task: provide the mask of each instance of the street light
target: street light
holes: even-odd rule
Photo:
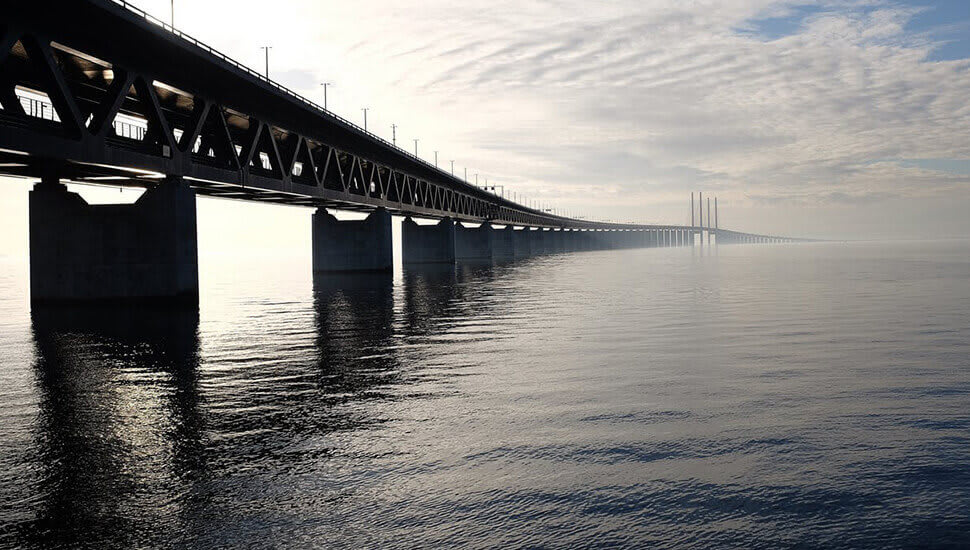
[[[391,126],[392,130],[392,143],[395,147],[396,145],[396,130],[397,126],[396,124],[392,124]]]
[[[451,173],[453,177],[454,175],[454,160],[452,160],[450,161],[451,165]],[[715,202],[716,204],[716,201]]]
[[[434,162],[436,169],[438,166],[438,151],[434,151]]]
[[[415,152],[414,154],[416,158],[418,155],[418,143],[419,139],[415,138],[414,140]]]
[[[324,82],[319,84],[324,87],[324,110],[328,110],[327,103],[327,87],[333,85],[333,83],[328,82]]]
[[[273,48],[270,46],[261,46],[260,48],[264,50],[265,54],[265,76],[268,81],[269,79],[269,50]]]
[[[364,123],[364,128],[365,134],[367,131],[367,113],[369,109],[365,107],[365,108],[360,109],[363,111]]]

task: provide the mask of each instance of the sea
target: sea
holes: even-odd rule
[[[874,548],[970,548],[970,240],[715,246],[582,252],[542,256],[505,263],[396,268],[391,275],[313,276],[308,258],[201,257],[199,305],[30,307],[26,258],[6,257],[0,268],[0,548]]]

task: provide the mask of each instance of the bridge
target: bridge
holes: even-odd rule
[[[794,239],[724,230],[705,222],[700,204],[700,223],[687,226],[607,223],[561,216],[512,201],[439,169],[120,0],[36,0],[6,5],[0,27],[0,175],[38,179],[29,196],[31,297],[33,301],[127,298],[199,297],[195,197],[199,195],[313,207],[312,248],[314,271],[377,271],[392,269],[391,215],[402,216],[402,259],[405,264],[522,257],[539,254],[615,248],[694,245],[707,243],[790,242]],[[145,192],[133,205],[90,205],[63,186],[63,182],[143,188]],[[368,212],[365,221],[338,221],[327,209]],[[438,221],[432,225],[416,223],[414,219]]]

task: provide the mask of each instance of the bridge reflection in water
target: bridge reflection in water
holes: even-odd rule
[[[312,329],[299,333],[285,328],[274,348],[238,363],[201,337],[199,311],[196,306],[35,306],[32,315],[38,385],[41,397],[34,471],[17,495],[25,504],[10,533],[21,547],[151,547],[225,543],[228,532],[241,544],[263,527],[246,523],[259,515],[260,492],[272,486],[252,464],[320,485],[320,493],[331,499],[348,490],[348,480],[329,470],[330,437],[341,440],[358,431],[377,429],[388,417],[365,405],[377,401],[384,407],[413,396],[408,388],[413,381],[411,343],[430,340],[452,328],[458,317],[488,312],[470,311],[465,295],[494,276],[492,266],[432,266],[410,268],[396,283],[389,274],[318,274],[313,281]],[[226,531],[212,532],[213,521],[226,525]]]

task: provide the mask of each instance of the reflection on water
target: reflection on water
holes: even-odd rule
[[[0,548],[215,547],[645,547],[893,547],[970,545],[970,324],[970,245],[954,243],[927,248],[870,245],[607,251],[548,256],[498,265],[420,266],[393,275],[306,276],[308,266],[213,264],[204,275],[203,301],[198,309],[41,308],[22,321],[22,285],[0,273],[0,473]]]
[[[169,515],[173,499],[178,497],[204,469],[203,427],[197,388],[198,350],[198,310],[179,308],[69,307],[34,307],[31,318],[37,357],[35,366],[40,394],[38,439],[39,463],[44,470],[37,491],[44,496],[33,520],[17,526],[22,541],[43,546],[74,546],[99,532],[105,544],[124,545],[163,525],[180,519]]]
[[[394,351],[394,327],[393,280],[390,274],[357,273],[351,274],[317,274],[313,277],[313,297],[316,316],[316,340],[319,357],[319,386],[323,392],[332,395],[335,400],[342,401],[367,395],[371,397],[380,396],[380,387],[399,381],[400,367]],[[331,420],[332,427],[352,428],[362,421],[357,417]]]

